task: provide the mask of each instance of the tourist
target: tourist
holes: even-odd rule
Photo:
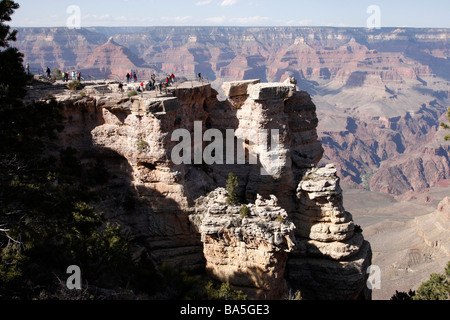
[[[123,91],[123,84],[120,82],[118,86],[119,90],[119,91],[123,93],[124,89]]]
[[[202,74],[200,73],[198,73],[198,81],[202,81]]]
[[[152,74],[151,79],[151,87],[154,88],[156,87],[156,75],[154,74]]]
[[[26,66],[27,74],[30,75],[30,66],[27,62]]]
[[[50,78],[51,74],[51,71],[49,67],[47,67],[46,72],[48,78]]]
[[[144,84],[142,81],[140,84],[141,91],[144,92]]]
[[[130,79],[131,77],[130,73],[128,73],[126,74],[127,82],[128,83],[130,83]]]
[[[133,73],[134,83],[136,83],[138,79],[137,78],[136,72]]]
[[[78,72],[77,77],[77,79],[80,83],[81,81],[81,72]]]

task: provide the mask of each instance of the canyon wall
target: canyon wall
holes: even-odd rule
[[[225,27],[153,27],[149,28],[84,28],[76,31],[63,28],[19,28],[17,47],[34,70],[48,66],[68,70],[80,70],[85,77],[108,78],[124,81],[126,72],[136,71],[140,79],[147,79],[155,72],[158,81],[173,72],[180,78],[194,79],[199,72],[210,81],[222,100],[227,96],[220,89],[223,83],[228,81],[256,79],[278,82],[294,76],[298,81],[298,88],[309,92],[317,106],[320,121],[318,131],[325,152],[322,163],[335,163],[340,177],[352,187],[364,188],[410,199],[426,194],[431,188],[449,185],[449,145],[442,141],[443,131],[438,127],[449,104],[449,29],[383,28],[379,30],[362,28],[279,27],[253,28]]]
[[[300,290],[304,299],[370,299],[371,294],[366,285],[367,271],[372,259],[370,246],[353,223],[352,215],[343,208],[336,166],[316,167],[324,153],[317,134],[318,119],[315,106],[307,92],[296,90],[295,79],[289,79],[284,83],[262,83],[258,80],[224,83],[224,90],[227,100],[217,100],[218,92],[207,83],[189,82],[170,88],[168,95],[149,91],[129,99],[117,91],[117,84],[105,84],[99,92],[99,86],[85,89],[87,96],[71,96],[66,92],[55,95],[64,107],[65,131],[61,134],[59,144],[63,147],[76,147],[83,162],[100,157],[111,175],[108,184],[102,192],[105,196],[98,206],[111,221],[118,221],[129,236],[138,257],[146,251],[157,265],[168,264],[207,273],[213,279],[230,282],[233,287],[243,289],[252,299],[285,299],[290,291]],[[225,137],[228,129],[235,131],[235,145],[243,144],[246,156],[242,165],[236,162],[208,164],[204,161],[195,164],[195,152],[185,158],[192,161],[176,164],[172,161],[174,148],[181,142],[172,137],[181,128],[195,141],[196,134],[204,135],[214,128]],[[238,178],[237,194],[245,205],[227,203],[226,183],[230,172]],[[279,130],[278,146],[246,131]],[[202,149],[206,150],[210,143],[203,141]],[[250,160],[252,155],[258,160],[254,165]],[[238,160],[235,152],[232,160]]]

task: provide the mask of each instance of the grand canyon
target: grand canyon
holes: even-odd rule
[[[126,82],[125,74],[135,70],[140,81],[148,81],[153,73],[159,80],[174,72],[182,86],[174,90],[174,99],[141,102],[106,98],[92,85],[92,96],[78,100],[61,93],[58,99],[64,103],[69,120],[62,145],[73,145],[90,153],[94,145],[108,162],[109,169],[132,186],[140,196],[139,214],[131,218],[113,214],[134,232],[135,238],[146,237],[155,258],[176,263],[178,258],[202,269],[202,258],[206,258],[206,270],[220,281],[234,280],[228,275],[239,269],[242,275],[236,277],[234,285],[251,288],[255,297],[280,298],[286,282],[301,289],[307,298],[368,298],[364,286],[369,264],[380,266],[382,273],[381,289],[372,290],[372,299],[388,299],[398,290],[414,289],[433,272],[441,272],[450,257],[449,216],[450,147],[438,123],[445,122],[449,102],[450,62],[449,29],[384,28],[380,29],[309,27],[191,27],[107,28],[93,27],[80,29],[54,28],[20,28],[15,46],[22,52],[35,74],[49,68],[81,72],[86,82],[104,81],[103,88],[109,93],[117,93],[113,83]],[[273,182],[256,176],[253,168],[213,167],[210,172],[200,168],[173,168],[164,162],[170,147],[164,135],[177,127],[191,128],[195,119],[203,121],[205,128],[268,128],[275,125],[287,128],[284,136],[285,164],[282,174]],[[242,191],[250,204],[250,216],[237,232],[231,216],[239,212],[223,203],[223,188],[229,171],[234,171],[247,185]],[[139,154],[127,144],[137,138],[140,131],[150,140],[148,155]],[[194,81],[200,72],[204,81],[183,89],[181,82]],[[267,224],[258,228],[250,221],[269,216]],[[273,224],[277,216],[287,214],[282,226]],[[258,268],[270,270],[269,274],[257,276]],[[188,229],[195,226],[201,241]],[[355,230],[355,224],[362,226],[364,236]],[[249,259],[257,268],[246,268]],[[90,119],[83,118],[84,111],[93,115]],[[220,236],[216,234],[226,225],[226,232]],[[243,237],[247,246],[239,247]]]

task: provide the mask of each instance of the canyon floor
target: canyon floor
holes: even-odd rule
[[[448,188],[433,188],[429,191],[427,204],[422,204],[417,201],[406,201],[398,200],[389,195],[367,191],[363,189],[353,189],[344,183],[342,183],[345,208],[353,214],[354,222],[362,227],[364,236],[370,243],[373,251],[373,265],[379,266],[381,270],[381,289],[373,289],[373,300],[388,300],[395,294],[396,290],[407,292],[411,289],[416,290],[420,284],[428,279],[431,273],[443,273],[445,266],[449,259],[448,255],[436,248],[429,246],[419,232],[417,219],[430,221],[437,209],[438,203],[448,195]]]

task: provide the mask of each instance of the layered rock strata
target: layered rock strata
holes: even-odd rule
[[[369,243],[364,240],[361,229],[354,225],[352,215],[344,209],[341,189],[336,167],[331,164],[325,167],[306,170],[304,175],[297,188],[298,211],[291,216],[297,227],[297,237],[296,246],[288,263],[289,277],[291,285],[301,287],[304,294],[311,298],[330,299],[337,297],[341,299],[370,299],[371,293],[366,285],[367,277],[365,273],[371,262],[372,255]]]
[[[109,196],[99,205],[109,218],[120,222],[140,251],[146,250],[157,264],[167,263],[207,271],[211,277],[221,281],[229,281],[234,287],[245,288],[252,298],[285,299],[289,289],[300,290],[305,299],[343,299],[370,298],[365,289],[366,271],[371,262],[371,247],[355,229],[351,215],[344,210],[336,170],[333,166],[316,168],[324,152],[316,132],[318,122],[315,106],[308,93],[296,90],[295,79],[289,79],[284,83],[262,83],[258,80],[228,83],[224,85],[226,101],[217,101],[217,93],[208,83],[192,82],[177,85],[164,95],[148,92],[129,98],[117,92],[117,84],[104,84],[105,88],[86,88],[87,96],[58,95],[67,119],[60,143],[64,147],[74,146],[81,152],[82,161],[101,156],[112,177],[105,193]],[[205,138],[208,129],[214,129],[216,142],[232,131],[235,137],[230,159],[229,141],[223,140],[223,148],[215,150],[216,163],[196,162],[196,137],[204,138],[201,146],[205,150],[211,140]],[[238,177],[239,186],[236,190],[243,203],[248,203],[249,216],[240,218],[240,206],[230,206],[224,203],[224,187],[230,171]],[[174,164],[172,151],[181,142],[173,137],[178,129],[188,132],[192,143],[192,155],[184,154],[186,162]],[[239,146],[246,150],[244,159],[238,157]]]

